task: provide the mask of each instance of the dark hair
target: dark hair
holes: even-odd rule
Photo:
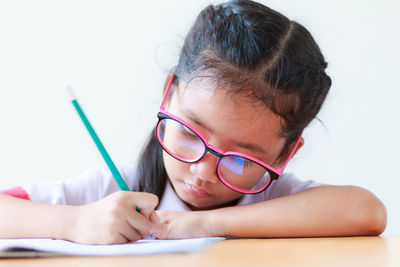
[[[298,23],[290,20],[281,14],[258,3],[246,0],[235,0],[215,6],[211,5],[205,8],[200,14],[186,37],[175,72],[176,77],[174,81],[175,86],[181,81],[189,82],[197,77],[206,75],[214,80],[217,86],[223,86],[228,89],[231,96],[243,94],[265,103],[266,107],[283,119],[280,135],[286,138],[286,143],[280,154],[282,156],[287,153],[291,146],[303,130],[317,115],[325,99],[331,85],[331,79],[325,72],[327,64],[318,46],[307,29]],[[148,192],[152,192],[161,197],[162,190],[157,186],[161,184],[164,188],[167,177],[162,161],[161,148],[152,134],[139,162],[138,175],[139,182],[149,187],[140,187]],[[157,171],[151,168],[159,168]]]

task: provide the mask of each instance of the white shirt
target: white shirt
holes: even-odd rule
[[[52,183],[35,183],[23,186],[22,187],[26,192],[30,200],[40,202],[52,204],[77,205],[84,205],[101,199],[112,193],[120,190],[111,173],[107,168],[97,167],[91,168],[76,176],[69,179]],[[246,194],[238,201],[237,205],[243,205],[263,201],[288,195],[303,191],[313,187],[321,185],[313,181],[302,181],[298,179],[292,174],[288,173],[284,173],[277,181],[273,181],[271,185],[264,191],[256,194]],[[169,182],[167,182],[166,188],[159,204],[158,209],[163,210],[186,211],[191,211],[180,199],[176,194]],[[132,189],[135,183],[136,177],[136,168],[132,166],[118,168],[128,187]]]

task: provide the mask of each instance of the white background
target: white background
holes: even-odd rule
[[[154,123],[161,98],[161,89],[167,71],[175,65],[185,35],[200,10],[211,2],[179,0],[159,1],[56,1],[0,0],[0,188],[42,180],[49,181],[68,178],[93,165],[105,165],[100,155],[71,105],[64,89],[68,83],[72,86],[89,118],[116,164],[129,164],[135,161]],[[400,234],[399,189],[399,119],[400,75],[398,71],[400,41],[399,36],[400,21],[398,0],[353,1],[286,0],[262,1],[262,2],[306,26],[314,36],[329,63],[328,72],[333,80],[333,86],[319,116],[323,124],[315,120],[305,132],[306,145],[289,165],[287,171],[294,172],[302,179],[314,179],[323,183],[359,185],[375,193],[385,204],[388,210],[388,227],[384,234]]]

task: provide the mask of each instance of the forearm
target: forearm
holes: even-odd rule
[[[74,224],[74,207],[72,206],[53,205],[35,202],[16,198],[0,194],[0,212],[1,216],[0,225],[0,238],[51,238],[68,239],[68,228]]]
[[[212,235],[219,236],[260,237],[305,237],[328,236],[376,235],[383,232],[386,226],[386,210],[383,204],[372,194],[366,190],[357,187],[347,186],[321,186],[295,194],[279,198],[248,205],[231,207],[208,211],[204,214],[211,223]]]

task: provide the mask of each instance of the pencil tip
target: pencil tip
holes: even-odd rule
[[[66,86],[66,90],[71,99],[72,100],[76,99],[76,98],[73,92],[71,87],[68,85]]]

